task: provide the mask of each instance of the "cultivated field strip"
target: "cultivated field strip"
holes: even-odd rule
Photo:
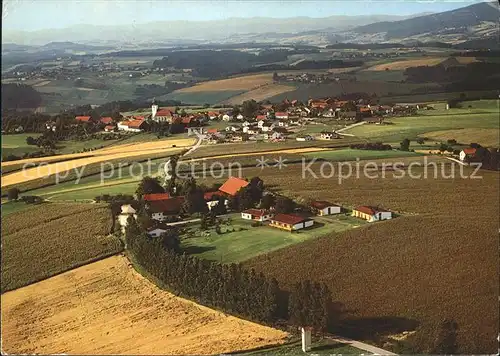
[[[2,295],[2,330],[3,352],[13,353],[70,354],[116,354],[139,355],[191,354],[219,354],[283,343],[288,335],[284,332],[233,317],[196,304],[163,291],[135,271],[124,256],[114,256]]]

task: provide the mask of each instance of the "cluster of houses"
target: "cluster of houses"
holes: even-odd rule
[[[299,128],[318,119],[324,118],[341,121],[363,121],[373,124],[383,124],[386,117],[402,115],[410,115],[420,109],[419,105],[408,104],[391,106],[387,105],[374,105],[363,99],[353,101],[330,98],[310,99],[304,103],[297,100],[286,100],[277,104],[261,104],[257,112],[250,118],[231,110],[208,111],[188,114],[184,113],[180,114],[176,112],[175,108],[161,108],[153,103],[150,114],[122,118],[117,122],[110,117],[101,117],[98,123],[103,124],[105,132],[123,131],[128,132],[140,132],[146,130],[151,122],[174,124],[182,125],[184,130],[195,127],[201,130],[208,123],[215,120],[227,122],[227,126],[223,130],[212,129],[204,130],[206,143],[234,142],[252,140],[282,141]],[[341,137],[335,132],[324,131],[319,134],[317,138],[325,140],[337,139]],[[79,122],[94,122],[90,116],[78,116],[74,118]],[[298,136],[297,141],[307,141],[315,138],[311,136]]]
[[[297,214],[291,214],[277,213],[271,208],[270,210],[253,208],[241,211],[241,218],[243,219],[267,224],[268,226],[292,232],[306,228],[312,227],[315,219]],[[184,197],[180,196],[172,196],[168,193],[158,193],[156,194],[145,194],[143,198],[146,210],[151,219],[161,223],[179,215],[181,212],[184,201]],[[243,179],[235,177],[230,177],[217,191],[207,192],[204,193],[204,198],[209,210],[218,204],[222,204],[228,205],[229,198],[236,195],[239,190],[247,186],[249,182]],[[392,219],[392,212],[387,210],[369,206],[359,206],[352,210],[352,216],[371,222]],[[323,216],[340,214],[344,211],[341,206],[322,200],[311,202],[310,208],[313,213],[318,216]],[[123,205],[121,214],[117,216],[123,232],[129,216],[137,217],[135,209],[130,205]],[[162,233],[160,228],[155,228],[148,233],[152,236]]]

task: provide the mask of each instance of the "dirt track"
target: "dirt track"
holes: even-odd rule
[[[287,333],[226,315],[183,299],[161,290],[137,273],[123,256],[116,256],[84,266],[49,279],[2,295],[2,352],[10,353],[128,354],[216,354],[280,343],[284,341]]]

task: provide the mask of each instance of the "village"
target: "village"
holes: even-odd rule
[[[266,226],[287,233],[302,234],[306,238],[310,232],[320,235],[332,230],[336,231],[340,224],[342,229],[354,228],[362,224],[392,219],[395,213],[383,208],[371,206],[359,206],[350,208],[323,200],[295,201],[291,198],[274,193],[265,189],[263,181],[258,176],[249,180],[231,176],[221,186],[214,186],[205,190],[201,188],[172,193],[161,189],[159,184],[153,183],[155,193],[148,193],[141,196],[136,194],[132,203],[121,205],[121,211],[117,218],[124,235],[131,216],[136,220],[142,215],[147,217],[146,232],[151,237],[159,237],[171,229],[199,223],[196,233],[208,238],[212,227],[217,235],[223,234],[220,225],[224,218],[228,218],[228,224],[233,228],[229,232],[239,231],[237,235],[232,237],[237,245],[239,240],[251,237],[254,233],[246,234],[244,230]],[[272,233],[269,238],[274,239]],[[238,230],[233,229],[238,226]]]
[[[315,135],[299,135],[308,126],[316,125],[322,120],[332,120],[339,124],[346,126],[359,122],[365,122],[371,124],[384,124],[384,119],[391,117],[413,115],[420,109],[428,109],[428,106],[410,105],[374,105],[363,99],[353,101],[325,98],[323,99],[311,99],[306,103],[302,103],[296,100],[285,100],[281,103],[275,104],[259,104],[253,101],[254,107],[251,113],[245,115],[239,107],[221,110],[214,109],[192,113],[187,113],[176,108],[168,107],[161,108],[153,103],[150,114],[146,114],[126,116],[119,120],[115,120],[110,117],[101,117],[97,123],[91,116],[76,116],[76,121],[84,123],[96,123],[102,125],[104,132],[132,132],[136,133],[150,130],[152,125],[164,125],[180,128],[175,131],[190,132],[195,130],[206,135],[204,141],[208,144],[214,144],[228,142],[255,141],[282,141],[292,138],[298,141],[307,141],[316,139],[329,140],[342,138],[342,134],[334,131],[321,131]]]

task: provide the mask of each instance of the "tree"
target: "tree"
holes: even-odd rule
[[[430,353],[433,354],[456,354],[458,349],[457,340],[457,336],[458,324],[453,320],[447,320],[442,321],[438,328],[437,333],[432,349]]]
[[[423,145],[425,143],[425,139],[423,138],[418,138],[417,141],[418,144]]]
[[[400,150],[403,151],[409,151],[410,141],[409,139],[405,138],[400,144]]]
[[[8,190],[8,199],[9,201],[13,200],[17,200],[19,197],[20,190],[17,188],[12,188]]]
[[[136,191],[136,195],[138,199],[142,199],[143,195],[145,194],[164,193],[165,191],[163,187],[161,185],[158,179],[159,178],[154,178],[147,176],[141,180]]]
[[[275,82],[279,81],[279,76],[277,72],[274,72],[273,75],[273,81]]]
[[[180,238],[177,230],[175,229],[170,229],[165,232],[158,237],[161,239],[162,246],[166,249],[169,250],[176,252],[180,252]]]
[[[447,142],[449,145],[456,145],[457,143],[456,139],[448,139]]]
[[[252,99],[252,100],[243,101],[241,111],[243,116],[247,117],[245,118],[250,118],[255,117],[258,111],[260,106],[259,105],[256,101]]]
[[[33,137],[29,136],[26,139],[26,144],[29,145],[37,145],[37,143],[35,139]]]
[[[260,208],[265,209],[270,209],[275,203],[275,199],[274,195],[268,193],[268,194],[263,195],[262,200],[261,198]]]
[[[260,202],[261,199],[263,195],[264,188],[264,184],[263,180],[258,177],[254,177],[250,179],[249,184],[250,189],[249,189],[252,199],[252,200],[255,204],[259,202]]]
[[[281,196],[276,199],[275,208],[276,212],[281,213],[290,213],[294,211],[295,207],[295,202],[291,199],[287,197]]]

